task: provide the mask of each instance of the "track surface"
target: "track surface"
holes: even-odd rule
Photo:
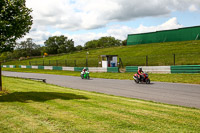
[[[58,75],[42,74],[31,73],[11,72],[4,71],[1,73],[5,76],[21,77],[26,78],[37,78],[46,79],[47,84],[48,83],[53,84],[65,87],[77,89],[97,92],[114,95],[127,97],[140,99],[153,101],[163,103],[178,105],[189,107],[191,107],[200,108],[200,85],[182,84],[176,83],[172,83],[154,82],[149,85],[145,84],[136,84],[131,80],[125,80],[105,79],[93,78],[89,80],[83,80],[79,77],[67,76]]]

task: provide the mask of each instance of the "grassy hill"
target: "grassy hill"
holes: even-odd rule
[[[200,64],[200,40],[196,40],[198,41],[194,41],[172,42],[162,43],[144,44],[142,45],[124,46],[107,48],[88,50],[89,52],[88,58],[89,66],[98,66],[98,61],[100,61],[99,55],[117,55],[121,58],[124,65],[124,66],[137,65],[146,65],[146,58],[148,58],[148,65],[173,65],[174,63],[174,53],[175,55],[175,61],[176,65],[183,65]],[[47,65],[74,66],[74,60],[76,60],[76,66],[85,66],[86,62],[86,52],[88,51],[78,51],[80,52],[69,53],[71,54],[66,54],[51,56],[43,58],[37,58],[29,59],[21,61],[12,61],[4,63],[2,64],[11,65],[29,65],[30,62],[32,66],[33,65],[44,65],[42,64]]]

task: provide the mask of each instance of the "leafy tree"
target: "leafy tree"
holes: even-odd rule
[[[85,49],[93,48],[106,47],[118,46],[122,45],[122,44],[121,40],[116,39],[113,37],[101,37],[100,39],[96,40],[89,41],[85,43],[84,48],[85,46]]]
[[[40,48],[41,56],[44,56],[44,52],[45,53],[49,54],[45,51],[47,51],[45,46],[43,46]]]
[[[102,47],[107,47],[116,46],[120,46],[121,45],[121,41],[117,39],[116,39],[113,37],[101,37],[99,40],[99,45]]]
[[[79,46],[76,46],[76,50],[79,51],[83,50],[83,47],[81,45],[77,45]]]
[[[98,45],[98,43],[99,45],[98,40],[94,40],[86,42],[84,46],[86,48],[84,49],[94,48],[101,47]]]
[[[16,58],[30,56],[39,56],[41,53],[41,49],[40,45],[36,45],[31,38],[27,38],[27,40],[25,41],[23,41],[19,43],[17,43],[16,48],[13,53]]]
[[[18,39],[22,37],[27,33],[28,33],[31,28],[32,22],[32,17],[30,14],[32,10],[27,8],[25,5],[26,1],[26,0],[0,0],[0,52],[8,51],[12,51],[14,48],[14,42]]]
[[[123,41],[122,40],[122,45],[125,46],[127,46],[127,39]]]
[[[47,39],[44,43],[46,48],[46,52],[49,54],[53,54],[66,53],[71,52],[75,50],[74,45],[74,41],[72,39],[68,39],[68,37],[66,37],[63,35],[59,36],[57,36],[49,37],[48,40]]]
[[[9,59],[12,59],[13,58],[13,54],[10,52],[4,52],[2,53],[1,53],[0,57],[0,61],[3,62],[4,62]]]

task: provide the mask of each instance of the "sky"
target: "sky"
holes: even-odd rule
[[[28,34],[23,38],[18,41],[22,41],[28,38],[32,38],[35,43],[42,46],[47,39],[52,36],[57,36],[64,35],[74,40],[74,46],[80,45],[84,46],[86,42],[91,40],[98,39],[104,36],[112,36],[118,39],[123,40],[127,39],[127,35],[130,34],[143,33],[171,29],[175,29],[184,27],[199,26],[200,24],[200,0],[26,0],[26,6],[32,9],[33,23],[32,28]]]

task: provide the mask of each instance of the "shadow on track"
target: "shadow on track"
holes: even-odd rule
[[[146,84],[145,82],[143,83],[137,83],[133,80],[131,80],[132,82],[132,84],[139,85],[152,85],[156,84],[151,82],[150,84]]]

